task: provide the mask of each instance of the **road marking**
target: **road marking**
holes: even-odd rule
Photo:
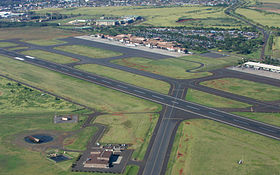
[[[14,57],[14,59],[22,61],[24,61],[24,59],[19,57]]]
[[[29,56],[28,55],[24,57],[27,57],[25,58],[35,59],[35,57]]]
[[[175,101],[171,101],[172,103],[179,104],[179,103]]]
[[[90,76],[86,76],[89,78],[95,79],[97,78]]]
[[[250,125],[246,122],[242,121],[234,119],[233,118],[234,121],[248,125]]]
[[[162,99],[163,101],[163,98],[158,96],[153,95],[151,96],[159,99]]]
[[[62,68],[61,69],[65,71],[70,71],[68,69]]]
[[[53,65],[49,65],[50,67],[57,68],[57,66]]]
[[[225,116],[218,114],[211,112],[208,113],[218,116],[223,117]]]
[[[136,92],[143,94],[144,94],[146,93],[138,90],[133,90]]]
[[[109,84],[113,84],[111,82],[104,80],[101,81],[107,83]]]
[[[266,128],[260,127],[261,129],[275,133],[275,131],[271,130]]]
[[[200,109],[192,106],[187,105],[187,107],[198,110]]]
[[[121,85],[117,85],[117,86],[127,89],[127,87]]]
[[[72,72],[75,74],[82,75],[80,72]]]

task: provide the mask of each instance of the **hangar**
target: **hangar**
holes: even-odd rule
[[[243,64],[243,67],[256,69],[259,70],[264,70],[272,72],[280,73],[280,68],[279,66],[275,66],[261,63],[251,62],[247,62]]]

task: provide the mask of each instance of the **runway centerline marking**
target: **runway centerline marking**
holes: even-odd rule
[[[271,130],[266,128],[260,127],[261,129],[271,132],[275,133],[275,131]]]
[[[249,123],[242,121],[234,119],[233,118],[234,121],[248,125],[249,125]]]
[[[127,89],[127,87],[120,85],[116,85],[119,87],[121,87]]]
[[[222,115],[211,112],[209,112],[210,114],[222,117],[225,117]]]
[[[107,83],[109,84],[113,84],[111,82],[104,80],[101,81]]]
[[[144,94],[146,93],[138,90],[133,90],[136,92]]]
[[[151,96],[162,100],[163,100],[163,98],[158,96],[153,95]]]
[[[91,76],[87,76],[87,77],[92,79],[96,79],[96,78]]]
[[[187,107],[198,110],[200,109],[192,106],[187,105]]]
[[[179,103],[175,101],[171,101],[172,103],[179,104]]]

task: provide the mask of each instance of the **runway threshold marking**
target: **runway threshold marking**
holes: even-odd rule
[[[233,118],[234,121],[248,125],[249,125],[249,123],[242,121],[234,119]]]
[[[163,98],[158,96],[153,95],[151,96],[162,100],[163,100]]]
[[[210,114],[222,117],[225,117],[222,115],[211,112],[209,112]]]
[[[136,92],[143,94],[144,94],[146,93],[138,90],[133,90]]]
[[[96,79],[96,78],[91,76],[87,76],[87,77],[92,79]]]
[[[198,110],[200,109],[192,106],[187,105],[187,107]]]

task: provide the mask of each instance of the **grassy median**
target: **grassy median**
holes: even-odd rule
[[[85,65],[80,65],[76,66],[76,68],[100,75],[106,77],[127,83],[137,86],[156,91],[164,94],[168,94],[170,86],[168,83],[158,80],[143,76],[139,75],[112,68],[98,65],[94,64],[87,64]]]
[[[218,79],[207,81],[202,82],[201,85],[228,92],[235,94],[252,98],[259,100],[266,101],[272,101],[279,100],[280,98],[280,88],[278,87],[260,83],[234,78],[221,78],[223,79]]]
[[[280,171],[280,146],[279,141],[236,128],[209,120],[203,119],[196,119],[182,122],[177,132],[177,133],[170,157],[170,158],[166,175],[181,174],[205,174],[206,171],[208,175],[227,174],[252,174],[256,175],[271,174],[278,174]],[[242,159],[244,163],[240,165],[237,162]]]

